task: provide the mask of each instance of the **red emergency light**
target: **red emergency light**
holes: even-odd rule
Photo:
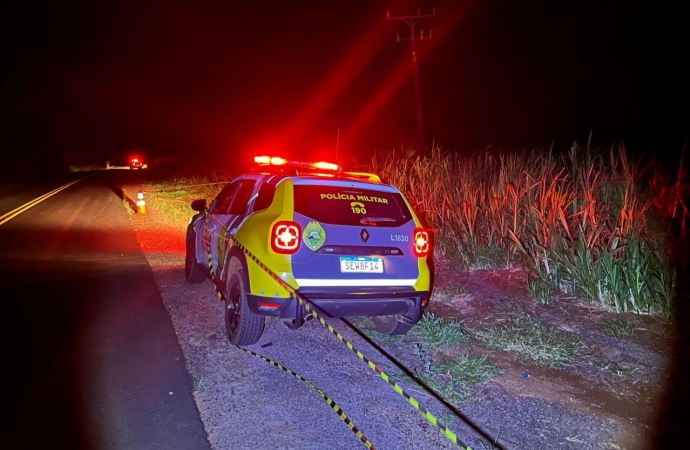
[[[322,161],[318,162],[312,162],[289,160],[280,157],[260,156],[254,156],[254,163],[261,165],[274,165],[272,166],[288,165],[293,166],[298,168],[315,169],[331,171],[339,171],[341,167],[336,164]]]

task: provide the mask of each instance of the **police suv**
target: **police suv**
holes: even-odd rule
[[[327,317],[371,317],[378,331],[387,334],[405,334],[419,321],[431,295],[430,231],[423,227],[408,202],[398,189],[382,182],[375,174],[343,171],[338,165],[322,162],[288,161],[278,157],[256,157],[254,170],[233,179],[208,205],[205,199],[194,200],[191,208],[197,212],[189,222],[186,238],[185,276],[188,282],[199,283],[210,277],[223,297],[226,330],[229,340],[236,345],[248,345],[258,342],[263,332],[266,317],[278,317],[291,329],[298,329],[311,316],[294,297],[299,296]]]

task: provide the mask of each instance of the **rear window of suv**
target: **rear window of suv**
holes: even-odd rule
[[[397,227],[411,220],[411,214],[401,194],[397,193],[348,187],[316,185],[295,185],[294,190],[295,212],[299,213],[319,222],[341,225],[361,225],[385,227]]]

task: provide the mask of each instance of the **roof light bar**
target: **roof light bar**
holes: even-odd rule
[[[282,158],[278,157],[261,156],[257,156],[255,157],[254,158],[254,162],[258,164],[271,165],[284,165],[288,163],[288,161]]]
[[[256,156],[254,159],[254,163],[262,165],[290,165],[298,167],[332,171],[340,171],[340,166],[336,164],[322,161],[318,162],[311,162],[287,160],[280,157]]]
[[[349,176],[360,179],[375,183],[382,183],[381,179],[378,175],[370,173],[364,172],[344,172],[344,175]]]
[[[339,170],[339,166],[337,164],[325,162],[316,162],[311,165],[315,168],[316,168],[324,170],[331,170],[335,171]]]

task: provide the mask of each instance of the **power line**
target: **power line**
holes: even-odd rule
[[[431,39],[433,29],[429,32],[428,36],[424,37],[424,31],[421,30],[418,40],[415,35],[415,27],[420,19],[435,16],[435,7],[430,14],[424,14],[418,9],[416,14],[411,15],[391,16],[390,11],[387,11],[387,20],[401,20],[407,24],[410,28],[410,38],[401,38],[396,32],[397,41],[409,41],[411,45],[413,72],[414,89],[416,108],[418,136],[418,151],[423,152],[425,151],[420,89],[419,85],[418,68],[416,49],[416,41],[419,40]]]

